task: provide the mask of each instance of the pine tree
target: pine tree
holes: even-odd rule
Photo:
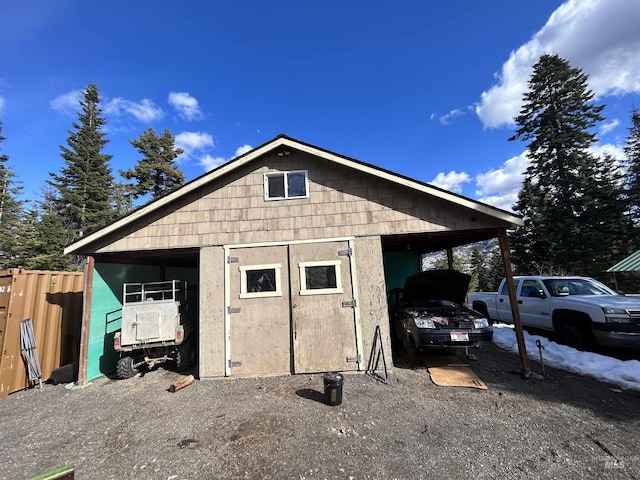
[[[557,55],[542,55],[534,66],[520,115],[515,119],[518,128],[511,140],[527,141],[531,163],[525,174],[525,180],[514,210],[523,216],[525,226],[512,235],[515,262],[520,272],[531,272],[536,264],[548,262],[555,268],[561,268],[576,274],[583,273],[590,267],[592,258],[609,247],[603,243],[597,251],[584,253],[585,246],[594,246],[592,238],[600,220],[588,211],[594,200],[594,193],[597,189],[596,180],[592,175],[598,170],[597,161],[588,151],[597,138],[590,130],[603,118],[600,113],[605,106],[592,104],[594,93],[587,88],[588,76]]]
[[[134,199],[150,194],[155,199],[173,190],[183,184],[185,179],[184,175],[176,163],[176,158],[183,153],[182,149],[175,147],[175,138],[166,128],[161,136],[157,135],[153,128],[149,128],[136,140],[129,141],[143,156],[134,168],[120,172],[125,179],[133,179],[137,182],[130,187]]]
[[[89,84],[80,103],[81,111],[78,115],[79,123],[73,122],[74,131],[70,131],[67,141],[68,147],[61,146],[61,154],[66,162],[59,175],[52,173],[49,182],[59,192],[56,197],[58,213],[63,216],[63,223],[70,228],[72,241],[102,227],[114,218],[112,202],[114,180],[109,165],[112,156],[102,153],[102,149],[108,142],[102,129],[106,123],[99,106],[100,100],[96,84]]]
[[[628,214],[635,224],[640,228],[640,112],[634,107],[631,114],[631,126],[629,129],[630,133],[627,139],[624,151],[627,157],[628,174],[627,181],[627,193],[629,209]],[[640,244],[636,244],[636,248],[640,248]]]
[[[474,280],[474,284],[477,291],[489,291],[491,287],[489,278],[487,265],[485,260],[485,256],[477,245],[473,247],[470,262],[471,273]]]
[[[26,249],[29,253],[25,261],[25,268],[40,270],[67,271],[80,269],[80,262],[78,258],[63,254],[64,247],[72,240],[72,232],[68,224],[64,224],[66,218],[59,214],[58,209],[59,202],[55,190],[51,187],[42,189],[42,199],[35,202],[35,206],[27,212],[26,221],[26,233],[25,237]]]
[[[0,153],[0,269],[18,267],[22,267],[21,248],[21,242],[23,223],[23,207],[24,201],[19,198],[23,188],[22,183],[16,179],[16,175],[8,164],[9,159],[8,155]],[[0,143],[6,139],[2,134],[2,123],[0,120]]]

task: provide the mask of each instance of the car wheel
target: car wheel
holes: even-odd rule
[[[562,326],[560,332],[560,338],[563,343],[578,350],[590,350],[593,346],[593,339],[590,332],[580,325],[573,323],[567,323]]]
[[[138,373],[138,369],[133,367],[133,358],[130,356],[126,356],[119,359],[117,363],[116,370],[117,377],[120,379],[127,379],[132,377]]]

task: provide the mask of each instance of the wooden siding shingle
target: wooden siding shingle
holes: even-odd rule
[[[132,227],[132,231],[97,251],[102,252],[128,251],[146,249],[197,247],[212,245],[305,240],[336,237],[381,235],[409,232],[445,231],[455,229],[481,228],[491,225],[480,217],[458,206],[388,181],[340,166],[301,152],[295,152],[291,157],[284,159],[273,154],[246,165],[224,178],[217,179],[213,184],[182,204],[159,213],[157,218],[146,223],[142,220]],[[308,170],[309,198],[265,201],[263,175],[269,171]]]

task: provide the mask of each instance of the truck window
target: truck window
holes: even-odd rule
[[[500,292],[500,295],[503,295],[508,296],[508,288],[507,283],[508,282],[504,281]],[[520,281],[520,279],[514,279],[514,285],[517,292]]]
[[[524,280],[520,294],[521,297],[539,297],[539,293],[542,289],[542,287],[538,281],[529,279],[530,280]]]

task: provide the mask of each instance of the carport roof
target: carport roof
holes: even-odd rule
[[[618,263],[607,270],[607,272],[635,272],[640,271],[640,250],[639,250],[624,259]]]
[[[399,184],[411,189],[460,205],[478,213],[492,217],[500,222],[507,228],[515,228],[523,225],[522,219],[509,212],[468,198],[437,187],[352,158],[341,155],[281,134],[266,143],[187,183],[178,189],[158,199],[140,207],[127,215],[67,246],[64,251],[65,254],[77,254],[82,252],[93,243],[106,236],[136,221],[194,191],[217,178],[221,177],[267,153],[285,148],[289,148],[301,151],[358,171]]]

